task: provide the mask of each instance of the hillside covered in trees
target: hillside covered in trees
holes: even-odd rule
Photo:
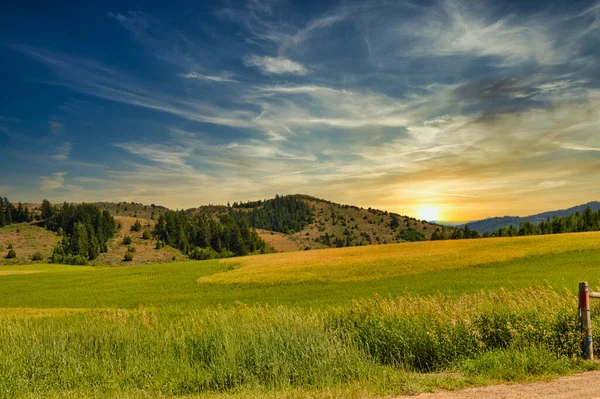
[[[566,216],[554,216],[551,220],[550,216],[536,224],[528,220],[523,221],[517,226],[513,225],[505,226],[495,231],[489,232],[482,234],[475,230],[470,228],[469,223],[460,229],[456,229],[450,238],[453,239],[459,239],[497,237],[505,237],[535,235],[557,234],[566,233],[594,231],[600,231],[600,210],[594,212],[589,205],[581,212],[578,210]]]
[[[303,230],[313,219],[312,208],[304,201],[295,196],[282,196],[276,195],[275,199],[243,203],[234,203],[232,207],[228,207],[230,215],[237,220],[246,219],[251,227],[267,230],[290,234]]]
[[[49,201],[43,200],[41,207],[41,219],[44,227],[63,237],[62,242],[56,246],[51,258],[52,263],[81,264],[86,264],[88,260],[94,260],[99,254],[107,251],[107,240],[113,236],[116,227],[114,219],[108,211],[99,209],[95,206],[87,204],[73,205],[65,203],[60,207],[55,207]]]
[[[27,222],[31,221],[33,216],[30,212],[27,206],[23,206],[20,201],[16,207],[5,197],[0,197],[0,228],[14,223],[18,223]]]
[[[269,252],[397,243],[402,242],[567,233],[600,230],[600,210],[596,211],[589,207],[565,216],[548,217],[536,223],[526,221],[481,234],[469,225],[458,228],[438,225],[407,216],[375,209],[340,204],[304,195],[277,196],[271,199],[220,205],[210,205],[186,210],[172,211],[163,207],[133,203],[101,203],[102,210],[97,204],[64,204],[56,206],[45,200],[41,205],[13,205],[5,198],[0,198],[0,221],[4,225],[29,222],[29,227],[46,229],[57,234],[59,242],[44,238],[54,250],[49,260],[58,263],[84,264],[94,259],[99,264],[122,264],[125,258],[133,258],[137,248],[134,264],[173,261],[185,259],[208,259]],[[44,253],[34,260],[48,259],[48,254],[40,245],[41,235],[34,251],[22,250],[20,255],[33,259],[34,252]],[[19,227],[11,231],[11,241],[22,243],[26,240],[19,236]],[[126,223],[126,229],[120,228],[121,223]]]
[[[157,240],[157,248],[161,245],[169,245],[180,250],[193,259],[207,259],[221,257],[238,256],[265,251],[265,243],[251,227],[246,218],[235,218],[230,215],[225,214],[218,219],[200,214],[190,214],[184,211],[168,211],[158,218],[154,230],[154,235]]]

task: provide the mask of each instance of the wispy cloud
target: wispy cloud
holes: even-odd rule
[[[581,145],[565,143],[560,143],[559,146],[564,149],[578,151],[583,151],[600,152],[600,147],[592,147]]]
[[[519,17],[515,15],[494,16],[489,10],[482,7],[471,7],[464,3],[449,1],[441,1],[442,6],[422,19],[402,27],[403,34],[414,35],[420,39],[412,51],[412,55],[441,56],[493,57],[499,66],[508,67],[531,62],[544,65],[563,63],[568,55],[558,50],[544,19],[548,16]]]
[[[239,81],[227,77],[217,76],[206,75],[199,73],[195,72],[191,72],[189,73],[178,75],[181,77],[187,79],[195,79],[216,82],[222,82],[239,83]]]
[[[55,154],[50,157],[55,160],[62,161],[67,160],[72,148],[72,144],[69,142],[65,142],[65,143],[57,148]]]
[[[49,176],[44,176],[40,177],[40,186],[43,191],[50,191],[66,187],[65,186],[65,178],[66,172],[57,172]]]
[[[263,56],[252,55],[244,57],[244,61],[247,66],[253,66],[258,68],[261,72],[269,74],[285,74],[304,75],[308,73],[308,69],[301,64],[288,58]]]
[[[414,214],[410,207],[416,202],[465,209],[485,217],[499,207],[523,209],[530,197],[540,198],[560,186],[556,197],[567,201],[567,193],[591,195],[583,176],[598,178],[600,78],[597,76],[598,6],[565,8],[562,12],[509,12],[491,3],[437,2],[344,2],[321,12],[298,10],[292,4],[255,1],[216,11],[218,24],[174,24],[175,19],[135,11],[109,14],[112,24],[125,29],[135,39],[128,43],[158,61],[150,75],[128,69],[126,65],[108,65],[87,57],[19,44],[11,47],[44,65],[56,75],[50,83],[95,98],[155,111],[148,118],[158,132],[144,135],[133,132],[110,147],[122,160],[95,174],[62,168],[71,162],[70,146],[55,148],[54,160],[62,160],[61,169],[95,195],[159,203],[163,197],[166,206],[193,206],[205,202],[267,197],[277,192],[304,192],[356,205],[374,206]],[[43,177],[44,189],[65,188],[65,173]],[[48,125],[65,136],[73,128],[63,113]],[[102,194],[93,185],[111,186]],[[118,126],[122,113],[111,126]]]
[[[56,135],[60,133],[61,133],[64,128],[64,126],[63,124],[52,120],[48,122],[48,123],[50,131],[51,134]]]

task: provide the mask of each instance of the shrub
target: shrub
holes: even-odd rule
[[[125,236],[123,239],[122,244],[125,245],[130,245],[132,242],[132,238],[129,236]]]
[[[130,253],[134,253],[136,252],[136,248],[132,246],[128,246],[127,252]]]
[[[44,259],[44,256],[38,251],[31,256],[31,260],[34,261],[40,261]]]
[[[151,233],[149,229],[144,229],[142,236],[143,239],[146,240],[150,239],[151,237]]]
[[[160,241],[162,240],[157,240],[155,249],[159,250],[160,249],[163,247],[164,247],[164,242]]]
[[[133,261],[133,257],[134,258],[132,253],[131,252],[127,252],[124,256],[124,260],[125,262],[129,262]]]
[[[141,231],[142,227],[141,222],[140,224],[139,220],[136,220],[136,221],[132,227],[131,226],[131,231],[133,231],[137,232]]]
[[[219,254],[211,248],[201,248],[197,247],[193,249],[189,255],[190,259],[199,260],[201,260],[214,259],[219,257]]]
[[[7,259],[11,259],[16,258],[16,254],[15,250],[11,248],[8,252],[6,256]]]
[[[55,252],[54,252],[50,258],[50,263],[56,264],[75,265],[88,265],[88,259],[81,255],[65,255]]]
[[[88,265],[88,260],[85,256],[79,255],[71,255],[66,253],[62,245],[57,245],[54,249],[51,257],[50,258],[50,263],[56,264],[79,265]]]
[[[13,249],[13,244],[11,243],[9,243],[7,247],[8,250]]]

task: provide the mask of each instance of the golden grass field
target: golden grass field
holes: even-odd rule
[[[435,241],[319,250],[288,253],[281,253],[222,260],[221,262],[235,266],[235,270],[203,277],[198,280],[199,283],[234,284],[249,283],[284,283],[330,281],[355,281],[380,279],[401,275],[446,269],[464,268],[521,258],[600,248],[600,232],[554,235],[469,240]]]

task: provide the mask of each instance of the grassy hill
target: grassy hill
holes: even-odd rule
[[[428,240],[436,229],[448,236],[452,234],[453,228],[439,225],[420,220],[410,217],[370,208],[366,209],[350,205],[339,204],[305,195],[291,195],[295,198],[307,204],[312,213],[312,222],[299,231],[289,233],[261,231],[260,236],[277,252],[295,251],[311,249],[319,249],[340,246],[357,246],[396,243],[411,241]],[[210,205],[188,210],[189,212],[218,217],[229,212],[227,206]],[[243,204],[234,204],[232,209],[248,212],[263,207],[258,203],[253,203],[250,207]],[[398,221],[398,225],[393,227],[392,220],[395,216]]]
[[[154,204],[148,205],[132,202],[97,202],[91,204],[103,209],[108,210],[112,216],[118,216],[145,219],[157,219],[162,214],[166,212],[168,208]]]
[[[8,225],[0,229],[0,265],[13,264],[23,264],[32,263],[31,257],[36,253],[41,253],[45,260],[51,255],[54,247],[61,240],[57,235],[40,227],[24,223]],[[17,257],[13,259],[5,259],[11,245],[16,253]]]

